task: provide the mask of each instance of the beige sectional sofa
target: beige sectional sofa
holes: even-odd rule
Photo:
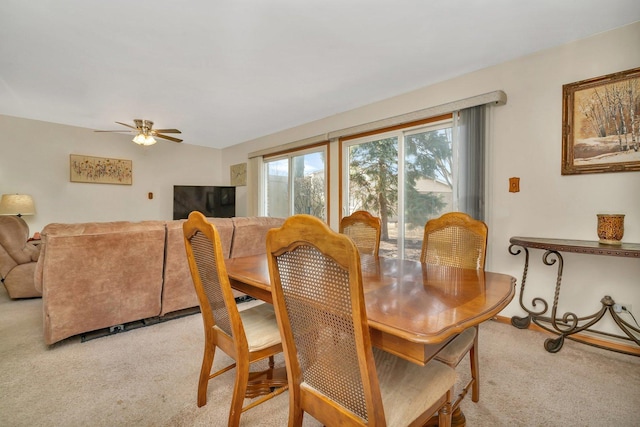
[[[36,267],[35,280],[36,288],[43,293],[44,339],[47,345],[75,335],[145,319],[161,318],[171,313],[198,305],[187,262],[182,231],[183,220],[171,221],[113,222],[72,224],[49,223],[42,231],[42,250]],[[265,241],[267,230],[282,225],[283,219],[263,217],[238,217],[234,218],[209,218],[219,231],[226,258],[252,255],[265,252]]]

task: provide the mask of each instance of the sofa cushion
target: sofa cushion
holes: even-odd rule
[[[234,231],[230,257],[235,258],[263,254],[266,252],[266,233],[272,228],[280,227],[284,223],[284,218],[258,217],[233,217],[234,227]]]
[[[207,221],[213,224],[216,228],[220,237],[221,243],[222,248],[225,259],[230,258],[231,254],[231,249],[234,233],[234,222],[233,218],[218,218],[208,217]],[[186,249],[185,252],[186,255]]]
[[[188,308],[195,307],[199,305],[189,269],[184,241],[183,226],[184,220],[175,220],[166,222],[167,230],[166,257],[164,281],[162,293],[161,315]],[[228,258],[233,234],[233,223],[231,218],[207,218],[207,220],[215,225],[219,233],[225,258]]]

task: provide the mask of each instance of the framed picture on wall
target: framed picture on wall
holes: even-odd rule
[[[70,154],[70,181],[82,183],[96,183],[130,185],[132,184],[132,161],[128,160],[116,159]]]
[[[247,163],[241,163],[230,166],[230,182],[232,186],[246,186],[247,174]]]
[[[563,85],[562,175],[592,173],[634,171],[640,171],[640,68],[628,70],[577,82]]]

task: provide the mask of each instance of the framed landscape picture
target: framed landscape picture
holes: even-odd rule
[[[563,90],[562,175],[592,173],[634,171],[640,171],[640,67],[620,72],[564,85]]]
[[[132,184],[132,160],[127,160],[106,158],[72,154],[70,156],[70,181],[84,183],[96,183],[130,185]]]

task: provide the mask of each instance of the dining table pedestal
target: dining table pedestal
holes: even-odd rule
[[[275,389],[281,388],[287,385],[287,374],[285,366],[278,368],[269,368],[262,371],[250,372],[245,397],[251,399],[260,396],[269,394]]]
[[[452,416],[451,427],[466,427],[466,419],[460,407],[458,407],[453,411]],[[431,418],[423,427],[435,427],[439,426],[439,420],[437,415]]]

